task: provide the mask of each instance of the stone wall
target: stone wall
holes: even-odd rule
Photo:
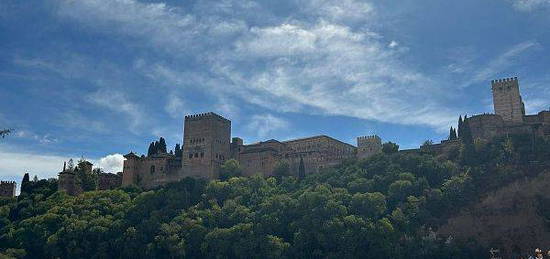
[[[16,193],[16,187],[17,185],[15,181],[0,181],[0,197],[15,197]]]
[[[113,174],[111,173],[102,173],[98,175],[98,182],[97,189],[100,190],[108,190],[115,189],[121,186],[122,182],[122,173]]]
[[[140,157],[132,153],[125,155],[125,159],[123,168],[122,185],[125,186],[133,184],[146,189],[150,189],[171,182],[177,181],[182,179],[185,177],[181,169],[181,160],[170,154],[157,154],[146,157],[144,156]]]
[[[83,192],[83,190],[80,185],[78,181],[78,178],[74,172],[71,172],[68,171],[64,172],[60,172],[58,176],[58,190],[61,191],[65,191],[67,194],[72,195],[77,195]]]

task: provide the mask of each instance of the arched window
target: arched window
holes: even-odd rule
[[[155,173],[155,167],[153,164],[150,168],[150,172],[151,174]]]

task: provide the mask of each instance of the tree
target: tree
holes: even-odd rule
[[[96,170],[92,170],[92,164],[89,162],[83,159],[82,159],[78,161],[78,163],[77,167],[75,171],[75,172],[79,180],[80,185],[83,190],[86,191],[91,191],[96,189],[97,185],[98,175],[98,171]]]
[[[158,143],[157,152],[158,153],[167,153],[167,146],[164,138],[162,137],[161,136]]]
[[[304,162],[302,157],[300,157],[300,160],[298,174],[298,178],[301,179],[305,178],[305,167]]]
[[[21,184],[21,192],[23,193],[27,193],[29,189],[30,179],[29,173],[25,173]]]
[[[273,175],[278,176],[276,177],[290,176],[290,168],[289,164],[285,161],[281,161],[277,163],[273,171]]]
[[[447,139],[452,140],[456,140],[457,138],[457,134],[456,129],[454,129],[451,125],[449,136],[449,138]]]
[[[386,154],[388,154],[397,153],[399,149],[399,145],[395,143],[391,142],[387,142],[382,145],[382,152]]]
[[[220,168],[220,179],[223,180],[227,180],[233,177],[238,177],[242,175],[242,169],[238,161],[234,159],[230,159],[226,161],[225,161],[223,165]]]
[[[182,149],[181,149],[179,144],[176,144],[175,146],[174,153],[176,157],[182,157]]]
[[[156,153],[154,144],[156,143],[152,142],[151,142],[148,149],[147,156],[150,156]]]

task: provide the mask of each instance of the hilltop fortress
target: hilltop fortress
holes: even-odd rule
[[[243,139],[236,137],[231,138],[231,121],[213,112],[206,113],[185,116],[183,138],[183,149],[175,154],[165,153],[138,156],[132,152],[126,155],[123,168],[122,185],[134,184],[144,188],[152,188],[187,177],[196,177],[214,179],[218,177],[221,165],[229,159],[237,159],[243,170],[243,175],[250,176],[258,173],[267,176],[273,175],[275,169],[280,162],[288,164],[290,174],[294,175],[315,173],[325,168],[337,165],[345,160],[354,158],[365,159],[382,151],[382,140],[377,136],[363,136],[357,138],[357,147],[325,135],[282,141],[273,139],[251,144],[244,144]],[[534,115],[526,115],[523,101],[520,95],[518,77],[491,81],[495,114],[477,115],[466,119],[464,123],[468,123],[473,137],[480,139],[488,139],[509,134],[530,134],[542,136],[550,136],[550,111],[544,111]],[[444,150],[445,145],[456,145],[456,141],[444,141],[434,150]]]
[[[365,158],[380,152],[382,147],[381,139],[377,136],[361,137],[357,139],[358,147],[343,142],[325,135],[316,136],[285,141],[279,141],[274,139],[245,145],[243,139],[236,137],[231,138],[231,121],[213,112],[200,114],[185,116],[183,146],[181,155],[163,153],[146,156],[139,156],[133,153],[125,155],[122,184],[124,185],[135,184],[144,188],[151,188],[181,179],[187,176],[213,179],[218,177],[220,167],[226,160],[233,159],[239,161],[244,175],[249,176],[260,173],[265,176],[273,175],[274,170],[281,161],[288,164],[289,174],[298,175],[302,166],[304,174],[311,174],[328,167],[337,165],[347,159],[358,157]]]

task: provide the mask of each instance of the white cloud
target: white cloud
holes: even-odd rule
[[[172,118],[176,119],[180,119],[184,117],[186,113],[185,107],[184,103],[182,99],[175,95],[170,95],[168,101],[165,106],[165,110]]]
[[[41,178],[47,178],[56,177],[58,172],[62,171],[63,162],[69,159],[66,157],[55,155],[47,155],[41,154],[20,152],[11,150],[4,148],[0,148],[0,176],[22,176],[27,172],[32,175],[37,175]]]
[[[449,91],[441,89],[438,84],[403,62],[395,42],[388,48],[387,40],[368,28],[376,28],[379,22],[370,3],[351,0],[336,1],[311,0],[292,3],[301,8],[286,16],[278,17],[270,8],[262,7],[263,3],[248,1],[201,2],[197,8],[200,12],[196,15],[164,4],[144,3],[133,0],[120,0],[66,1],[60,0],[60,14],[104,31],[130,37],[134,45],[136,38],[143,44],[152,44],[156,51],[162,50],[171,55],[191,56],[205,68],[201,71],[181,71],[180,64],[159,64],[155,62],[150,66],[143,60],[136,66],[150,78],[161,84],[172,82],[175,87],[205,91],[221,102],[216,106],[228,108],[234,112],[231,102],[225,101],[236,96],[240,100],[278,112],[290,111],[313,114],[339,115],[402,124],[427,125],[436,128],[445,128],[455,120],[455,115],[445,108],[444,100]],[[111,104],[101,103],[107,107]]]
[[[398,46],[399,46],[398,42],[394,41],[391,41],[388,45],[389,48],[394,48]]]
[[[289,122],[281,118],[274,116],[270,114],[264,114],[260,115],[253,115],[250,119],[250,121],[247,126],[248,130],[253,133],[260,138],[265,138],[269,136],[274,132],[281,130],[287,129],[289,126]]]
[[[101,168],[106,172],[114,173],[121,172],[122,172],[124,158],[122,154],[114,153],[116,154],[111,154],[106,156],[99,159],[97,163],[97,167]]]
[[[511,0],[515,8],[521,11],[531,11],[536,10],[540,8],[545,8],[550,7],[550,0]]]
[[[515,45],[496,58],[494,59],[476,74],[474,76],[473,80],[478,81],[487,81],[492,79],[498,73],[509,67],[514,64],[514,59],[516,58],[528,50],[540,45],[536,42],[532,41],[526,41]]]
[[[129,120],[130,128],[128,129],[134,133],[138,132],[138,128],[143,122],[143,112],[138,105],[128,99],[128,97],[123,93],[119,91],[107,88],[101,88],[96,92],[92,94],[88,98],[89,102],[105,108],[117,113],[120,113],[127,116],[126,120]]]

